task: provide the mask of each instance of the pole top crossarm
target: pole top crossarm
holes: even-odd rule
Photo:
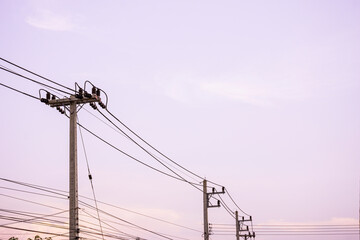
[[[52,99],[48,101],[48,104],[52,107],[65,106],[75,102],[78,104],[88,103],[95,102],[101,102],[101,101],[100,97],[96,95],[91,95],[93,96],[89,98],[85,97],[81,98],[77,98],[74,96],[70,96],[70,98],[56,99]]]

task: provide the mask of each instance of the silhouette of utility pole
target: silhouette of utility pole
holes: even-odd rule
[[[204,234],[204,240],[209,240],[209,235],[210,235],[209,231],[208,216],[208,208],[219,207],[220,207],[220,200],[218,200],[217,205],[211,205],[210,203],[210,199],[212,195],[219,194],[223,194],[225,193],[225,189],[226,188],[222,187],[222,192],[216,192],[215,188],[212,188],[212,192],[208,193],[207,190],[207,181],[205,178],[203,181],[203,205],[204,223],[204,231],[203,236]]]
[[[78,240],[80,231],[79,226],[78,203],[78,178],[77,155],[77,105],[81,104],[99,102],[97,103],[101,103],[100,94],[100,90],[93,87],[91,95],[85,91],[85,94],[80,87],[78,94],[72,95],[68,98],[58,99],[53,94],[50,100],[50,94],[51,93],[47,92],[46,97],[41,99],[42,102],[44,102],[52,107],[56,107],[61,113],[65,113],[66,106],[70,106],[69,113],[70,111],[70,125],[69,166],[69,240]]]

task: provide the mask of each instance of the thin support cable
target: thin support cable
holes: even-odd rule
[[[99,221],[100,231],[101,229],[102,239],[104,240],[104,238],[102,226],[100,219],[99,210],[98,211],[98,206],[95,194],[94,186],[93,185],[92,176],[91,174],[89,165],[87,155],[85,146],[81,129],[80,127],[79,130],[81,138],[83,149],[86,161],[88,172],[88,174],[91,185],[93,195],[96,208]],[[77,118],[77,121],[79,125],[79,118]]]

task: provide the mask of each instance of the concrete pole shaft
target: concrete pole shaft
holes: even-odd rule
[[[69,240],[78,240],[79,236],[79,228],[78,205],[78,180],[77,157],[77,113],[76,109],[77,105],[76,101],[72,101],[70,105],[70,137],[69,170],[69,228]],[[70,97],[73,98],[73,96]]]

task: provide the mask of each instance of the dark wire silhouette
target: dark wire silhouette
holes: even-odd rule
[[[12,90],[27,96],[35,99],[40,100],[40,98],[34,96],[27,93],[11,87],[2,83],[0,83],[0,85],[1,85]]]
[[[97,212],[97,213],[99,220],[99,224],[101,231],[102,234],[103,234],[102,226],[101,224],[100,217],[99,213],[98,206],[95,194],[94,186],[93,185],[92,176],[90,170],[89,164],[85,147],[85,145],[81,129],[80,127],[79,130],[81,138],[83,149],[86,161],[88,173],[88,175],[91,185],[93,196]],[[77,123],[79,123],[79,118],[77,118]],[[102,235],[102,238],[104,240],[104,236]]]
[[[49,85],[38,81],[31,78],[27,77],[23,75],[13,71],[0,66],[0,70],[1,69],[8,72],[23,78],[38,84],[44,86],[58,91],[63,93],[71,95],[71,93],[67,92],[62,90]]]
[[[157,161],[163,166],[173,173],[174,174],[180,178],[185,182],[190,184],[192,186],[198,190],[202,192],[203,191],[199,188],[195,186],[195,184],[190,182],[177,173],[161,161],[157,158],[151,153],[143,147],[128,135],[120,128],[106,116],[99,110],[97,111],[120,131],[125,135],[135,144],[148,154]],[[198,185],[197,183],[196,185]]]
[[[202,179],[204,178],[195,173],[182,166],[176,162],[174,161],[169,157],[164,154],[141,137],[135,132],[126,125],[119,119],[106,108],[105,110],[115,119],[123,126],[133,134],[150,147],[164,157],[179,167],[191,174],[192,174],[200,179]]]
[[[20,66],[10,61],[0,57],[0,61],[1,60],[21,69],[36,76],[41,78],[52,83],[62,87],[71,91],[75,91],[74,90],[66,86],[54,81],[50,79],[40,75],[23,67]]]

